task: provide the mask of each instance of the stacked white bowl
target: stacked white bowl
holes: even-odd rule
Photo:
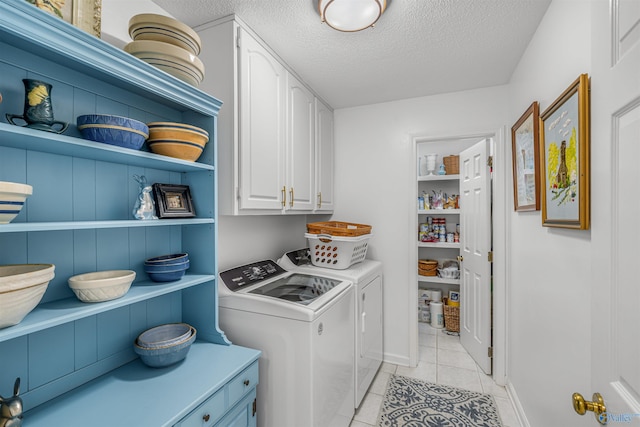
[[[195,31],[183,23],[167,16],[146,13],[133,16],[129,22],[129,33],[134,41],[126,45],[124,50],[142,60],[194,86],[198,86],[204,77],[204,65],[197,56],[201,49],[201,39]]]

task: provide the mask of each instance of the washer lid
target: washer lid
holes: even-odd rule
[[[249,291],[247,292],[252,294],[268,296],[304,305],[307,305],[327,292],[339,285],[343,281],[329,278],[309,275],[305,274],[295,273],[288,276],[280,278]]]

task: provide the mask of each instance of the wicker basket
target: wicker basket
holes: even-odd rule
[[[455,174],[459,174],[459,156],[457,155],[449,155],[451,156],[447,156],[443,157],[443,162],[445,166],[446,174],[449,175]]]
[[[460,330],[459,320],[460,316],[460,306],[452,306],[445,304],[447,303],[443,304],[444,318],[444,326],[447,331],[452,332],[459,332]]]
[[[324,222],[307,223],[307,232],[310,234],[327,234],[332,236],[355,237],[370,234],[372,227],[368,225],[335,221],[330,221]]]
[[[438,261],[434,260],[418,260],[418,274],[424,276],[436,276],[437,274]]]

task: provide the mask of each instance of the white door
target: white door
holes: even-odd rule
[[[239,113],[240,117],[239,154],[240,161],[239,184],[240,209],[282,209],[284,178],[285,145],[286,139],[284,126],[286,110],[285,99],[286,69],[246,31],[239,29],[240,93]]]
[[[315,196],[315,96],[291,74],[287,72],[287,156],[286,166],[287,172],[286,177],[287,189],[286,210],[313,211]]]
[[[491,250],[491,182],[490,169],[487,163],[489,141],[485,139],[460,153],[460,185],[461,235],[460,239],[462,260],[461,267],[460,342],[485,373],[491,374],[491,360],[489,352],[491,345],[491,266],[488,258]]]
[[[591,138],[592,278],[592,354],[592,390],[575,390],[591,402],[593,393],[601,393],[606,405],[610,425],[640,425],[640,341],[637,336],[640,323],[640,288],[638,284],[638,242],[640,238],[640,200],[638,196],[640,145],[640,3],[636,0],[597,0],[592,3],[592,36],[591,109]],[[588,412],[584,421],[584,425],[598,425]]]

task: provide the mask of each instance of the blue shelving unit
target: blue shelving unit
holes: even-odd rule
[[[162,408],[153,425],[172,425],[198,405],[229,386],[227,382],[256,365],[260,352],[231,345],[217,325],[217,116],[222,104],[219,100],[42,11],[23,0],[0,0],[0,94],[0,116],[22,113],[24,98],[23,78],[39,79],[51,83],[54,118],[71,124],[63,136],[0,122],[0,180],[31,184],[34,190],[21,214],[10,224],[0,225],[0,264],[49,263],[56,265],[55,274],[39,306],[18,325],[0,330],[0,395],[11,395],[14,379],[21,376],[26,425],[50,425],[58,410],[87,415],[101,405],[128,405],[131,425],[145,425],[145,402],[154,397]],[[83,140],[74,124],[76,116],[93,113],[126,116],[145,122],[168,121],[187,123],[206,129],[211,138],[198,162],[189,162],[150,153],[147,149],[136,151]],[[141,365],[132,348],[134,338],[146,328],[169,322],[188,322],[197,329],[198,340],[186,360],[165,372]],[[131,214],[138,190],[133,174],[144,175],[150,183],[189,184],[197,218],[138,221]],[[134,269],[138,275],[130,291],[121,299],[95,304],[80,303],[67,286],[67,279],[74,274],[111,269]],[[142,269],[145,258],[176,252],[189,252],[191,266],[183,280],[164,284],[150,282]],[[169,381],[185,395],[176,404],[166,397],[171,390],[160,389]],[[211,371],[218,360],[226,371],[194,378],[200,373]],[[73,416],[64,425],[87,425],[87,419]],[[112,425],[113,420],[92,418],[90,425]],[[91,391],[91,399],[71,391],[79,386]],[[254,383],[238,396],[238,401],[255,392]],[[144,384],[146,396],[137,395]]]

